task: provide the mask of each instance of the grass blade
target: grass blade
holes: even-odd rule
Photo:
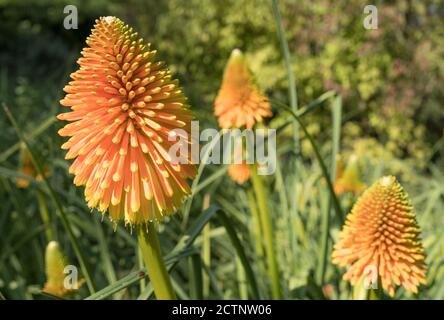
[[[321,223],[321,237],[320,239],[321,243],[320,247],[317,272],[316,273],[316,278],[318,285],[322,286],[324,284],[327,261],[330,225],[331,213],[330,215],[332,200],[332,196],[330,193],[328,200],[327,210],[325,210]],[[336,160],[339,150],[340,138],[341,122],[342,104],[341,97],[337,96],[333,101],[332,108],[333,125],[332,144],[331,166],[330,171],[330,179],[334,181],[336,174]]]
[[[221,168],[217,169],[216,172],[215,172],[207,178],[201,183],[197,185],[194,191],[194,194],[196,194],[200,191],[205,188],[213,182],[219,178],[225,175],[227,171],[229,166],[227,165],[226,165]]]
[[[183,220],[182,227],[185,228],[188,222],[191,205],[195,194],[202,174],[208,161],[207,161],[213,149],[222,137],[220,132],[211,142],[206,150],[205,154],[201,157],[200,162],[196,176],[192,183],[191,190],[191,194],[185,203],[182,213],[183,213]]]
[[[229,218],[223,211],[218,211],[218,217],[220,221],[225,228],[230,239],[245,270],[248,281],[250,285],[251,290],[252,298],[256,300],[260,299],[259,291],[254,273],[249,262],[245,253],[243,247]]]
[[[190,280],[191,284],[190,289],[190,295],[192,299],[198,300],[202,300],[203,298],[203,286],[202,263],[200,255],[200,254],[195,254],[190,257],[190,276],[191,274]]]
[[[202,240],[201,250],[202,262],[202,266],[206,266],[210,267],[211,263],[211,224],[208,222],[203,229],[201,238]],[[202,294],[204,299],[208,299],[210,292],[210,280],[208,274],[203,274],[202,282],[203,290]],[[207,209],[210,204],[210,194],[205,194],[203,201],[203,206],[202,204],[203,209]]]
[[[97,235],[102,263],[101,263],[103,267],[103,271],[107,279],[110,284],[116,282],[117,280],[116,274],[113,266],[110,253],[103,230],[102,224],[96,219],[94,219]],[[118,296],[115,297],[118,298]]]
[[[294,75],[291,64],[291,58],[287,40],[286,39],[281,17],[279,10],[278,4],[278,0],[272,0],[272,5],[273,13],[276,25],[281,47],[282,53],[283,54],[286,68],[288,81],[288,92],[290,101],[290,105],[293,112],[297,112],[298,108],[298,103],[297,94],[296,83]],[[294,120],[293,131],[295,150],[298,154],[299,146],[298,123]]]
[[[336,213],[339,220],[343,222],[344,218],[342,209],[338,199],[334,191],[333,185],[325,163],[313,138],[308,131],[306,127],[301,120],[299,116],[297,116],[290,108],[286,107],[284,109],[288,111],[298,122],[305,135],[309,141],[313,149],[322,171],[323,176],[326,181],[333,201],[333,205]]]
[[[104,289],[100,290],[84,299],[87,300],[102,300],[128,287],[142,279],[146,277],[146,272],[145,268],[140,270],[134,271],[130,273],[121,279],[117,281],[111,285],[104,288]]]

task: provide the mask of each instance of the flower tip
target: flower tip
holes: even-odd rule
[[[237,48],[236,48],[232,50],[230,57],[230,61],[233,62],[242,62],[243,60],[243,54],[241,50]]]
[[[358,160],[358,156],[356,154],[352,154],[349,158],[349,162],[352,163],[357,162]]]
[[[389,187],[391,185],[396,181],[396,178],[393,176],[385,176],[381,178],[380,181],[381,186],[385,187]]]
[[[215,114],[218,118],[220,128],[239,128],[244,127],[251,129],[255,123],[262,122],[264,118],[272,116],[270,105],[266,96],[260,91],[255,82],[253,75],[249,69],[247,62],[240,49],[234,49],[231,54],[225,67],[222,83],[215,100]]]
[[[107,16],[102,19],[106,22],[106,23],[111,24],[116,18],[113,16]]]
[[[242,56],[243,55],[241,50],[237,48],[235,48],[234,50],[233,48],[231,55],[234,57],[238,56]]]
[[[59,244],[55,241],[50,241],[47,246],[47,250],[49,251],[58,250],[59,246]]]

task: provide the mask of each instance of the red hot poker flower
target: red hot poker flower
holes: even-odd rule
[[[268,99],[260,92],[253,80],[253,76],[248,68],[242,52],[234,48],[225,69],[222,84],[215,101],[215,114],[218,118],[218,121],[221,128],[239,128],[244,126],[250,130],[257,122],[262,122],[263,118],[272,116]]]
[[[189,133],[192,116],[187,106],[186,99],[177,81],[172,79],[170,72],[163,63],[154,61],[155,52],[127,25],[116,17],[103,17],[98,20],[86,42],[88,46],[82,52],[82,57],[77,61],[81,68],[71,75],[72,80],[64,89],[67,94],[60,104],[71,108],[70,112],[58,115],[58,119],[72,122],[59,131],[59,135],[72,137],[61,147],[68,150],[65,159],[75,159],[69,170],[75,175],[74,183],[79,186],[85,185],[85,197],[90,208],[97,208],[103,213],[108,210],[111,220],[116,221],[124,219],[126,223],[135,224],[148,222],[154,219],[161,220],[164,216],[172,213],[180,206],[184,196],[190,192],[186,179],[195,177],[195,168],[190,161],[185,164],[173,164],[168,151],[174,141],[169,141],[168,136],[173,129],[180,128]],[[187,141],[191,143],[190,134]]]
[[[425,253],[420,238],[420,229],[416,221],[416,217],[407,196],[402,187],[393,176],[387,176],[378,180],[367,190],[363,194],[354,206],[340,234],[340,241],[335,245],[332,257],[334,263],[343,267],[351,265],[343,277],[355,286],[373,268],[377,273],[383,287],[392,297],[395,293],[395,285],[401,285],[408,291],[416,293],[419,285],[426,283]]]

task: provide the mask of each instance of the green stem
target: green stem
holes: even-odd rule
[[[156,230],[153,222],[149,222],[147,227],[141,226],[137,228],[139,244],[146,267],[148,275],[156,296],[157,300],[175,300],[176,296],[172,286],[171,281],[163,260],[161,252],[159,240],[157,236],[157,230]]]
[[[20,139],[25,145],[29,153],[32,162],[38,173],[40,174],[47,189],[48,193],[55,205],[60,218],[65,229],[72,246],[75,254],[78,260],[87,284],[88,288],[91,293],[95,293],[95,288],[88,268],[86,262],[79,245],[73,232],[65,211],[54,190],[45,176],[44,171],[40,163],[35,156],[34,153],[12,114],[7,106],[3,104],[4,111],[14,128],[17,134]]]
[[[253,231],[255,239],[255,245],[257,254],[260,259],[264,256],[264,252],[262,242],[262,234],[261,229],[260,219],[256,204],[256,200],[254,196],[254,190],[250,188],[247,191],[248,201],[249,199],[250,208],[252,216]]]
[[[143,269],[144,267],[144,263],[142,253],[140,246],[139,246],[135,249],[137,250],[136,254],[137,254],[138,265],[139,269]],[[146,286],[146,282],[145,278],[142,278],[140,282],[140,292],[142,292],[145,290]]]
[[[248,300],[248,291],[246,275],[245,270],[239,258],[237,256],[236,259],[237,279],[238,282],[239,294],[241,300]]]
[[[272,224],[272,219],[268,208],[267,201],[268,198],[266,194],[262,179],[257,173],[255,167],[251,165],[251,176],[253,185],[258,203],[264,240],[268,266],[269,275],[271,279],[272,283],[272,297],[277,300],[281,298],[281,293],[279,272],[276,259],[274,247],[273,231]]]
[[[201,252],[202,256],[202,262],[204,266],[210,267],[211,265],[211,225],[208,223],[204,228],[202,234],[203,239],[202,242],[202,248]],[[205,299],[208,299],[210,292],[210,280],[209,276],[205,273],[203,275],[203,295]]]
[[[377,281],[378,285],[376,289],[366,287],[365,284],[365,280],[368,275],[363,275],[359,281],[352,287],[352,299],[355,300],[382,300],[382,291],[380,278],[378,277]]]
[[[380,289],[369,289],[368,300],[382,300],[382,296],[381,291]]]
[[[381,281],[379,277],[378,278],[378,285],[376,289],[370,288],[368,294],[368,300],[383,300],[382,287]]]
[[[211,265],[211,226],[209,222],[208,222],[203,229],[202,234],[202,249],[201,247],[202,263],[203,265],[209,268]],[[203,294],[203,298],[208,299],[210,292],[210,279],[208,274],[204,273],[202,278]],[[210,207],[210,194],[205,194],[203,202],[203,209],[206,210]]]
[[[47,240],[48,243],[53,240],[54,240],[54,236],[52,231],[52,227],[48,210],[44,193],[40,190],[37,190],[38,194],[39,205],[39,209],[41,216],[43,222],[45,226],[45,233]]]
[[[318,266],[316,274],[316,278],[317,282],[320,286],[324,286],[325,275],[327,267],[327,256],[328,256],[330,224],[331,217],[332,195],[330,194],[328,198],[328,205],[321,219],[321,250],[319,251]],[[340,132],[341,120],[341,110],[342,108],[340,95],[334,99],[332,107],[333,125],[332,150],[331,158],[330,177],[331,181],[334,181],[336,174],[336,158],[339,151]]]

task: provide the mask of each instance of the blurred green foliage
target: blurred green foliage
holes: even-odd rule
[[[443,137],[444,114],[442,104],[444,97],[442,86],[444,79],[444,41],[443,6],[441,1],[391,1],[378,3],[379,29],[369,31],[363,27],[365,1],[336,1],[323,0],[314,2],[296,1],[281,1],[284,24],[292,55],[300,102],[304,105],[331,88],[342,94],[349,121],[345,128],[346,148],[355,151],[358,139],[360,144],[370,143],[369,147],[384,149],[395,158],[408,158],[416,168],[425,169],[429,160],[437,157],[432,147]],[[2,91],[3,99],[13,101],[27,87],[31,94],[41,95],[30,98],[36,106],[60,96],[62,85],[71,71],[96,17],[115,14],[131,25],[158,50],[160,58],[168,62],[175,74],[181,79],[198,118],[211,121],[212,105],[226,59],[233,48],[237,47],[245,51],[260,86],[279,100],[286,100],[286,76],[269,1],[203,0],[139,1],[71,1],[79,10],[79,30],[65,30],[63,26],[65,1],[38,1],[33,4],[26,0],[0,2],[2,24],[0,28]],[[327,120],[321,114],[312,121],[322,128]],[[28,109],[23,106],[25,118],[29,118]]]

